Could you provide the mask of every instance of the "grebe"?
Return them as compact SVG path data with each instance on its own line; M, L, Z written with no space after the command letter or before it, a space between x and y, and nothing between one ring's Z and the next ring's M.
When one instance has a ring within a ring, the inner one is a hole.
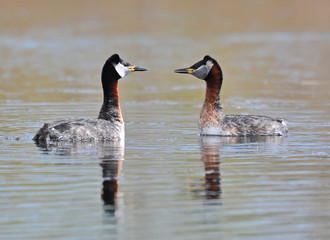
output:
M103 67L101 76L104 98L102 106L97 119L68 119L58 120L51 123L45 123L43 127L38 131L33 139L38 144L46 144L50 141L68 141L72 142L79 141L95 141L118 140L123 140L125 135L124 128L124 123L119 105L118 86L118 80L132 72L137 71L146 71L146 68L133 65L120 58L118 54L114 54L108 58Z
M255 136L259 135L268 136L286 136L288 131L286 123L284 119L275 119L267 116L251 115L224 115L220 102L220 92L223 79L222 71L216 60L207 55L200 61L188 68L177 69L173 72L180 73L190 74L200 79L205 80L206 84L206 94L204 103L200 113L199 128L200 135L236 136Z

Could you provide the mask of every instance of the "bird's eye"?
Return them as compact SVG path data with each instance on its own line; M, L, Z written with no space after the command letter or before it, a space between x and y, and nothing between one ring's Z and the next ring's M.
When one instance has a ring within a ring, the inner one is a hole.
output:
M121 62L123 66L127 67L130 66L131 66L131 64L123 60L121 61L123 62Z

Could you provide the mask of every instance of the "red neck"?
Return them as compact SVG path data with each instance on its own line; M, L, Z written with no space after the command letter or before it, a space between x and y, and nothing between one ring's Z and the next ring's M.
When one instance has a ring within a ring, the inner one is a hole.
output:
M213 104L214 103L218 103L220 100L220 92L223 78L222 77L222 73L221 69L218 69L215 64L210 71L206 79L205 78L206 84L206 88L205 103L209 103Z
M120 108L119 104L118 83L118 79L113 79L111 80L106 82L102 82L103 84L104 97L104 101L98 117L99 119L110 120L115 120L121 122L122 122L122 117Z

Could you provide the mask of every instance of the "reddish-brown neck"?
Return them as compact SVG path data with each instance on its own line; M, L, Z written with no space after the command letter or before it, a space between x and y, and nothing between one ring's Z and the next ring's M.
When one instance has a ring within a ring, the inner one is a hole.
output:
M110 120L115 120L121 122L123 121L119 104L118 83L118 79L110 79L112 80L107 79L110 81L104 82L106 81L102 81L103 84L104 100L102 107L99 114L99 119Z
M112 79L112 80L106 83L103 83L104 99L104 101L109 100L113 100L117 102L119 104L118 84L118 80L116 79Z
M214 65L211 69L208 75L205 80L206 82L206 88L205 103L214 103L219 101L220 99L220 92L222 84L223 76L222 78L222 73L221 69Z
M205 100L202 108L200 114L199 125L200 131L205 126L211 125L212 126L218 126L221 120L223 115L222 108L220 102L220 93L222 82L222 74L220 66L218 64L214 64L205 80L206 82L206 91Z

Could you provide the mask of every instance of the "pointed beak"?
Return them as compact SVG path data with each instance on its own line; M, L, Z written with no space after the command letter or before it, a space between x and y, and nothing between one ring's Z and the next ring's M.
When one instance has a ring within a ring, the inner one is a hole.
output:
M191 73L196 69L188 68L181 68L183 69L177 69L173 71L176 73L189 74L193 74Z
M133 72L136 71L147 71L147 68L136 66L135 65L127 67Z

